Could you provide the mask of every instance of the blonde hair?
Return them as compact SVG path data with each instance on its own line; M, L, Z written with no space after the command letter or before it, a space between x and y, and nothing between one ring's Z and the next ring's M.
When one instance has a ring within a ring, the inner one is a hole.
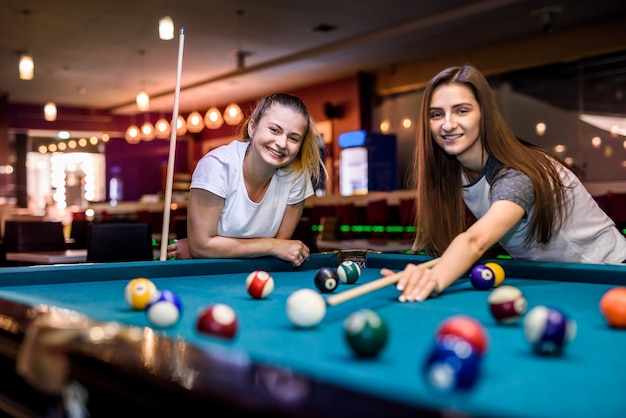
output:
M310 176L314 185L321 184L325 179L327 174L323 161L323 145L320 133L306 106L301 99L295 96L283 93L277 93L265 97L259 100L254 110L242 123L239 128L239 135L242 140L246 141L250 141L248 126L256 126L271 106L276 104L290 109L303 116L307 122L307 126L298 155L286 168L291 171L301 171Z

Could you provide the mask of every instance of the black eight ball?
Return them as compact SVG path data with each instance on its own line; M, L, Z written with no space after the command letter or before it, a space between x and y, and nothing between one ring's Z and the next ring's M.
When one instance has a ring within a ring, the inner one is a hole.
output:
M323 267L317 271L314 277L314 281L315 285L320 292L325 293L330 293L334 291L337 287L339 283L339 277L337 272L335 269L328 267Z

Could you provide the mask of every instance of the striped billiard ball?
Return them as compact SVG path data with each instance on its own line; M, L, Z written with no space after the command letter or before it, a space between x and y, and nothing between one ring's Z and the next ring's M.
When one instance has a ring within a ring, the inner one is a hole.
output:
M558 309L540 305L535 307L527 313L524 319L524 333L527 340L531 345L533 350L536 354L547 355L561 355L566 345L575 338L577 326L575 321L568 318L563 312Z
M274 288L274 281L271 275L265 271L259 270L254 271L248 275L245 282L248 293L255 299L260 299L267 298L272 292Z
M526 312L528 306L527 301L521 291L517 287L505 285L497 288L492 291L488 298L488 302L491 314L499 323L508 324L516 323Z
M339 265L337 269L338 276L341 282L345 284L352 284L357 282L361 274L361 270L358 264L350 260L346 260Z

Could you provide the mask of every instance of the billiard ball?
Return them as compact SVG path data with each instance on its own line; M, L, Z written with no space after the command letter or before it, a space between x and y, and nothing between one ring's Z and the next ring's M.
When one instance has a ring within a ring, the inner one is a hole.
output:
M492 269L484 264L480 264L475 266L471 269L470 276L470 280L473 287L478 290L487 290L493 287L495 283L495 275Z
M346 260L339 265L337 269L337 273L340 281L345 284L351 284L356 283L359 278L361 274L361 270L358 264L350 260Z
M238 321L237 316L232 307L222 303L217 303L204 308L197 317L196 328L200 333L223 338L226 339L230 339L234 338L238 330Z
M156 286L150 279L139 277L128 282L125 288L125 300L130 307L135 310L145 310L148 304L158 297L158 291Z
M573 340L576 334L576 322L568 317L561 311L555 308L540 305L535 307L527 313L524 319L524 333L527 340L531 345L533 350L536 354L549 355L558 355L562 353L567 343Z
M611 327L620 328L626 328L626 287L614 287L606 292L602 297L600 301L600 309L607 322Z
M493 262L488 262L484 264L486 265L485 266L491 269L494 274L494 282L493 287L499 287L504 282L505 278L505 272L501 265L498 264Z
M287 298L286 305L286 314L289 320L295 325L301 328L308 328L317 325L324 317L326 313L326 302L320 294L309 288L304 288L294 292Z
M337 272L335 269L328 267L321 267L316 273L314 277L314 283L318 290L323 293L329 293L334 291L337 287L339 283L339 277Z
M246 279L246 287L249 294L255 299L261 299L265 298L271 294L274 288L274 281L271 275L265 271L258 270L249 274Z
M515 323L526 313L527 307L527 301L520 290L513 286L504 285L495 289L489 294L488 301L491 314L498 322L505 324L511 324Z
M447 393L471 389L479 378L481 363L481 358L472 345L466 340L455 335L448 334L437 337L434 345L423 364L422 373L426 386L431 390L438 393Z
M349 315L345 320L343 325L344 331L344 336L347 343L358 357L375 357L382 349L386 345L388 337L388 328L384 320L374 311L367 309L362 309Z
M447 335L454 335L465 340L471 344L476 351L477 355L482 357L488 351L489 343L489 338L487 332L481 323L477 320L471 317L464 315L454 315L444 320L439 326L435 334L436 337Z
M148 319L151 324L158 327L169 327L175 324L179 319L181 314L182 306L181 302L178 296L169 290L162 290L158 292L158 297L149 303L146 309Z

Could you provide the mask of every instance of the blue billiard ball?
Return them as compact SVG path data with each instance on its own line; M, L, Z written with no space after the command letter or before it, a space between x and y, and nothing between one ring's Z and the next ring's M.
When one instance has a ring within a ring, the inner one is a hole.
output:
M169 290L161 290L158 297L153 301L148 304L146 311L149 322L153 325L159 327L168 327L174 325L179 319L181 314L182 306L181 302L178 296Z
M527 313L524 319L524 333L527 340L531 345L533 350L536 354L547 355L561 355L568 342L572 341L575 337L576 333L576 322L568 318L561 310L541 305L537 306Z
M493 286L494 288L496 276L491 268L483 264L480 264L473 267L470 273L470 280L473 287L478 290L486 290L491 289Z
M447 393L471 389L479 378L481 363L480 357L473 346L466 340L457 336L449 334L438 336L432 349L423 366L422 373L426 386L433 391L439 393Z

